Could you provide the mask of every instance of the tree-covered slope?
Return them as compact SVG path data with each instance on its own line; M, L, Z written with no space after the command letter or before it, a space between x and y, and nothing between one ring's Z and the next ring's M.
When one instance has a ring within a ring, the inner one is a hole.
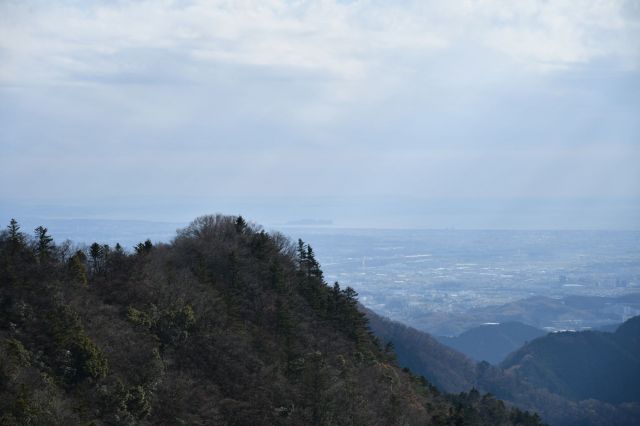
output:
M239 217L204 216L179 232L171 244L140 243L133 253L96 243L85 249L65 242L56 246L44 227L37 230L35 238L25 236L14 221L0 236L0 424L57 424L132 425L137 424L290 425L537 424L538 418L509 408L493 397L475 392L444 395L423 379L414 376L396 366L393 351L381 348L358 309L355 290L326 285L311 247L301 242L296 247L280 234L268 234Z
M361 307L362 311L366 314L371 328L375 335L383 342L390 342L394 348L398 362L401 366L406 367L415 373L422 375L438 387L448 392L458 392L467 391L476 385L477 369L476 363L459 352L444 345L428 334L405 325L380 316L368 309Z
M503 362L502 367L515 372L526 381L572 399L578 400L591 398L616 403L640 401L640 316L630 319L621 325L615 333L591 331L553 333L533 341L511 355Z
M522 409L534 411L540 414L543 420L555 425L627 425L640 423L640 404L637 400L631 403L615 404L594 399L574 400L551 390L543 383L533 383L522 376L515 368L503 369L484 362L476 363L462 354L440 343L426 333L381 317L369 310L364 309L370 321L372 329L384 343L391 342L395 350L399 364L409 368L414 372L425 376L428 380L450 392L468 391L472 389L488 392ZM631 322L620 330L625 335L633 334L637 323ZM602 381L602 387L616 385L615 381ZM625 387L627 382L620 381Z

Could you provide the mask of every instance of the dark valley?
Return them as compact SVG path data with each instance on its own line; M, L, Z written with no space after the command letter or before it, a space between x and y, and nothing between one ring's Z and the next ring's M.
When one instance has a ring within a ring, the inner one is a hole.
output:
M547 334L546 332L537 328L521 323L513 322L486 324L468 330L455 337L439 336L437 338L440 342L457 350L477 361L487 361L494 365L500 363L508 355L522 346L529 341Z
M540 414L543 420L553 425L627 425L640 423L640 400L638 396L640 377L637 365L639 332L637 325L640 317L634 317L621 326L615 334L593 331L552 333L534 340L512 354L500 365L494 366L485 361L477 362L441 343L429 334L379 316L370 310L364 309L374 333L384 342L392 342L399 364L425 377L437 386L449 392L457 392L475 388L482 392L488 392L523 409L532 410Z

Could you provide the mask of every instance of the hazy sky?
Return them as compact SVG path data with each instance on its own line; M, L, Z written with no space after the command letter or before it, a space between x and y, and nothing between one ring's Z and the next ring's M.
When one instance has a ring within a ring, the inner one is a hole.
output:
M497 200L558 200L578 211L584 200L626 200L624 209L607 213L618 227L639 227L640 165L640 0L466 1L117 1L44 1L2 0L0 8L0 194L4 202L54 204L68 200L106 203L111 199L209 200L208 209L216 197L333 199L402 197L427 202L432 199ZM493 211L490 223L501 220Z

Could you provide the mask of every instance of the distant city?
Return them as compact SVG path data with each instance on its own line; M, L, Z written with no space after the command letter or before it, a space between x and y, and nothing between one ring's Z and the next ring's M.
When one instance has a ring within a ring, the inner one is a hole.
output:
M351 286L358 292L361 303L382 315L436 335L451 336L485 323L517 321L549 331L590 329L620 323L640 312L640 231L547 231L401 230L347 229L314 226L283 226L278 229L295 241L300 238L311 244L330 284L337 280L342 286ZM148 237L154 242L170 240L185 223L83 219L27 220L21 221L25 233L40 224L48 227L58 243L68 239L80 245L96 241L113 245L118 242L129 248Z
M298 230L287 231L293 236L298 235L313 245L325 273L325 280L351 286L359 292L362 303L380 314L434 334L453 335L478 325L506 320L516 320L550 331L588 329L621 322L640 313L640 233L611 231L503 231L425 230L388 231L374 230Z

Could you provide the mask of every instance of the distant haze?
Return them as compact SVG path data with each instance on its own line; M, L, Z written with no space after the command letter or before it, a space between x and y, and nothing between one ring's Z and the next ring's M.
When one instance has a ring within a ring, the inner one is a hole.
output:
M639 229L640 202L622 199L451 199L396 197L262 197L236 198L212 197L192 198L176 197L172 199L142 197L126 199L119 198L66 200L47 200L38 202L0 200L0 220L7 225L12 216L32 228L41 224L50 227L56 221L72 221L83 218L90 220L82 226L103 226L92 222L106 220L126 221L131 220L157 222L148 224L135 224L141 239L147 227L153 233L160 223L166 223L165 228L172 234L178 225L183 226L199 215L220 212L228 214L240 214L270 230L302 226L340 228L451 229L572 229L576 230L607 229L618 230Z
M332 0L319 2L247 1L27 1L0 2L0 217L131 219L185 222L200 214L218 212L241 214L270 226L282 224L411 228L640 229L640 2L633 0L594 1L415 1L385 2Z

